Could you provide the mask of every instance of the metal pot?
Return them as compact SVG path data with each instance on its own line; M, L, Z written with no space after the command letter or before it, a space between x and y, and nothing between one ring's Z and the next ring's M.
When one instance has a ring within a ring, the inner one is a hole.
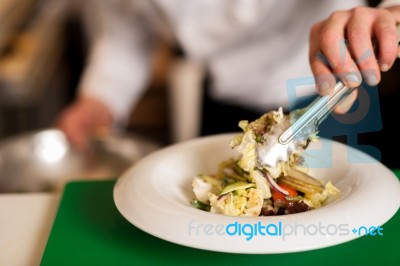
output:
M55 191L62 189L66 182L78 179L109 179L116 178L131 165L139 159L151 152L157 150L161 146L145 138L135 134L115 135L110 135L100 138L94 138L91 142L91 148L89 153L81 153L72 148L64 134L60 131L56 129L45 129L19 135L0 141L0 192L22 192Z

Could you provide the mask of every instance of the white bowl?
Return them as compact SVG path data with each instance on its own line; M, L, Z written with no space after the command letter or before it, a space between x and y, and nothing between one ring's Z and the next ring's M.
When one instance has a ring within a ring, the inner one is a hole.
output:
M193 208L189 203L194 196L191 187L192 177L197 174L215 172L219 163L237 154L227 145L234 134L223 134L188 141L165 148L149 155L136 163L119 178L114 189L114 201L119 211L129 222L148 233L165 240L190 247L208 250L237 253L279 253L303 251L336 245L356 238L365 234L365 230L373 226L381 226L395 214L400 205L400 185L396 176L382 164L366 154L334 141L322 139L320 143L312 143L306 153L307 163L314 167L309 170L312 176L331 182L342 191L340 199L326 206L309 212L280 216L256 217L233 217L210 213Z

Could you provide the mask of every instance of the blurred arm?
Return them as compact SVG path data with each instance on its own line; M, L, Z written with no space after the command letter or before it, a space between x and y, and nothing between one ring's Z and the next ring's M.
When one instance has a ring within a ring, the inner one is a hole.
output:
M152 41L151 34L144 23L131 7L121 4L121 1L107 1L89 0L81 3L83 6L83 13L89 36L89 56L85 70L79 87L80 93L80 97L94 99L104 103L111 113L114 125L125 126L132 107L138 102L145 87L149 76L150 60Z

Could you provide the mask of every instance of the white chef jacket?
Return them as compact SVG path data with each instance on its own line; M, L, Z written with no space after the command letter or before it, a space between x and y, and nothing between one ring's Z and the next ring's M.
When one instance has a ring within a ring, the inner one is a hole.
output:
M84 12L90 34L90 55L80 85L80 93L100 100L108 106L117 122L125 122L133 106L139 101L148 81L152 51L152 45L157 35L179 43L189 58L203 64L209 71L213 80L211 95L217 99L229 102L261 112L282 106L288 106L288 95L286 89L286 82L291 79L312 77L308 56L308 42L310 27L316 22L325 18L335 10L342 10L366 4L363 0L193 0L89 0L84 2ZM315 88L305 85L302 94L315 93ZM387 0L384 5L398 4L399 1Z

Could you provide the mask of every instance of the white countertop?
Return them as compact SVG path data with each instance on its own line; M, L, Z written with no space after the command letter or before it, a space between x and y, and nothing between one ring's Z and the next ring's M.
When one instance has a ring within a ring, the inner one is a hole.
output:
M22 266L39 265L50 233L57 210L60 198L60 193L26 193L22 194L0 194L0 265L17 266Z

